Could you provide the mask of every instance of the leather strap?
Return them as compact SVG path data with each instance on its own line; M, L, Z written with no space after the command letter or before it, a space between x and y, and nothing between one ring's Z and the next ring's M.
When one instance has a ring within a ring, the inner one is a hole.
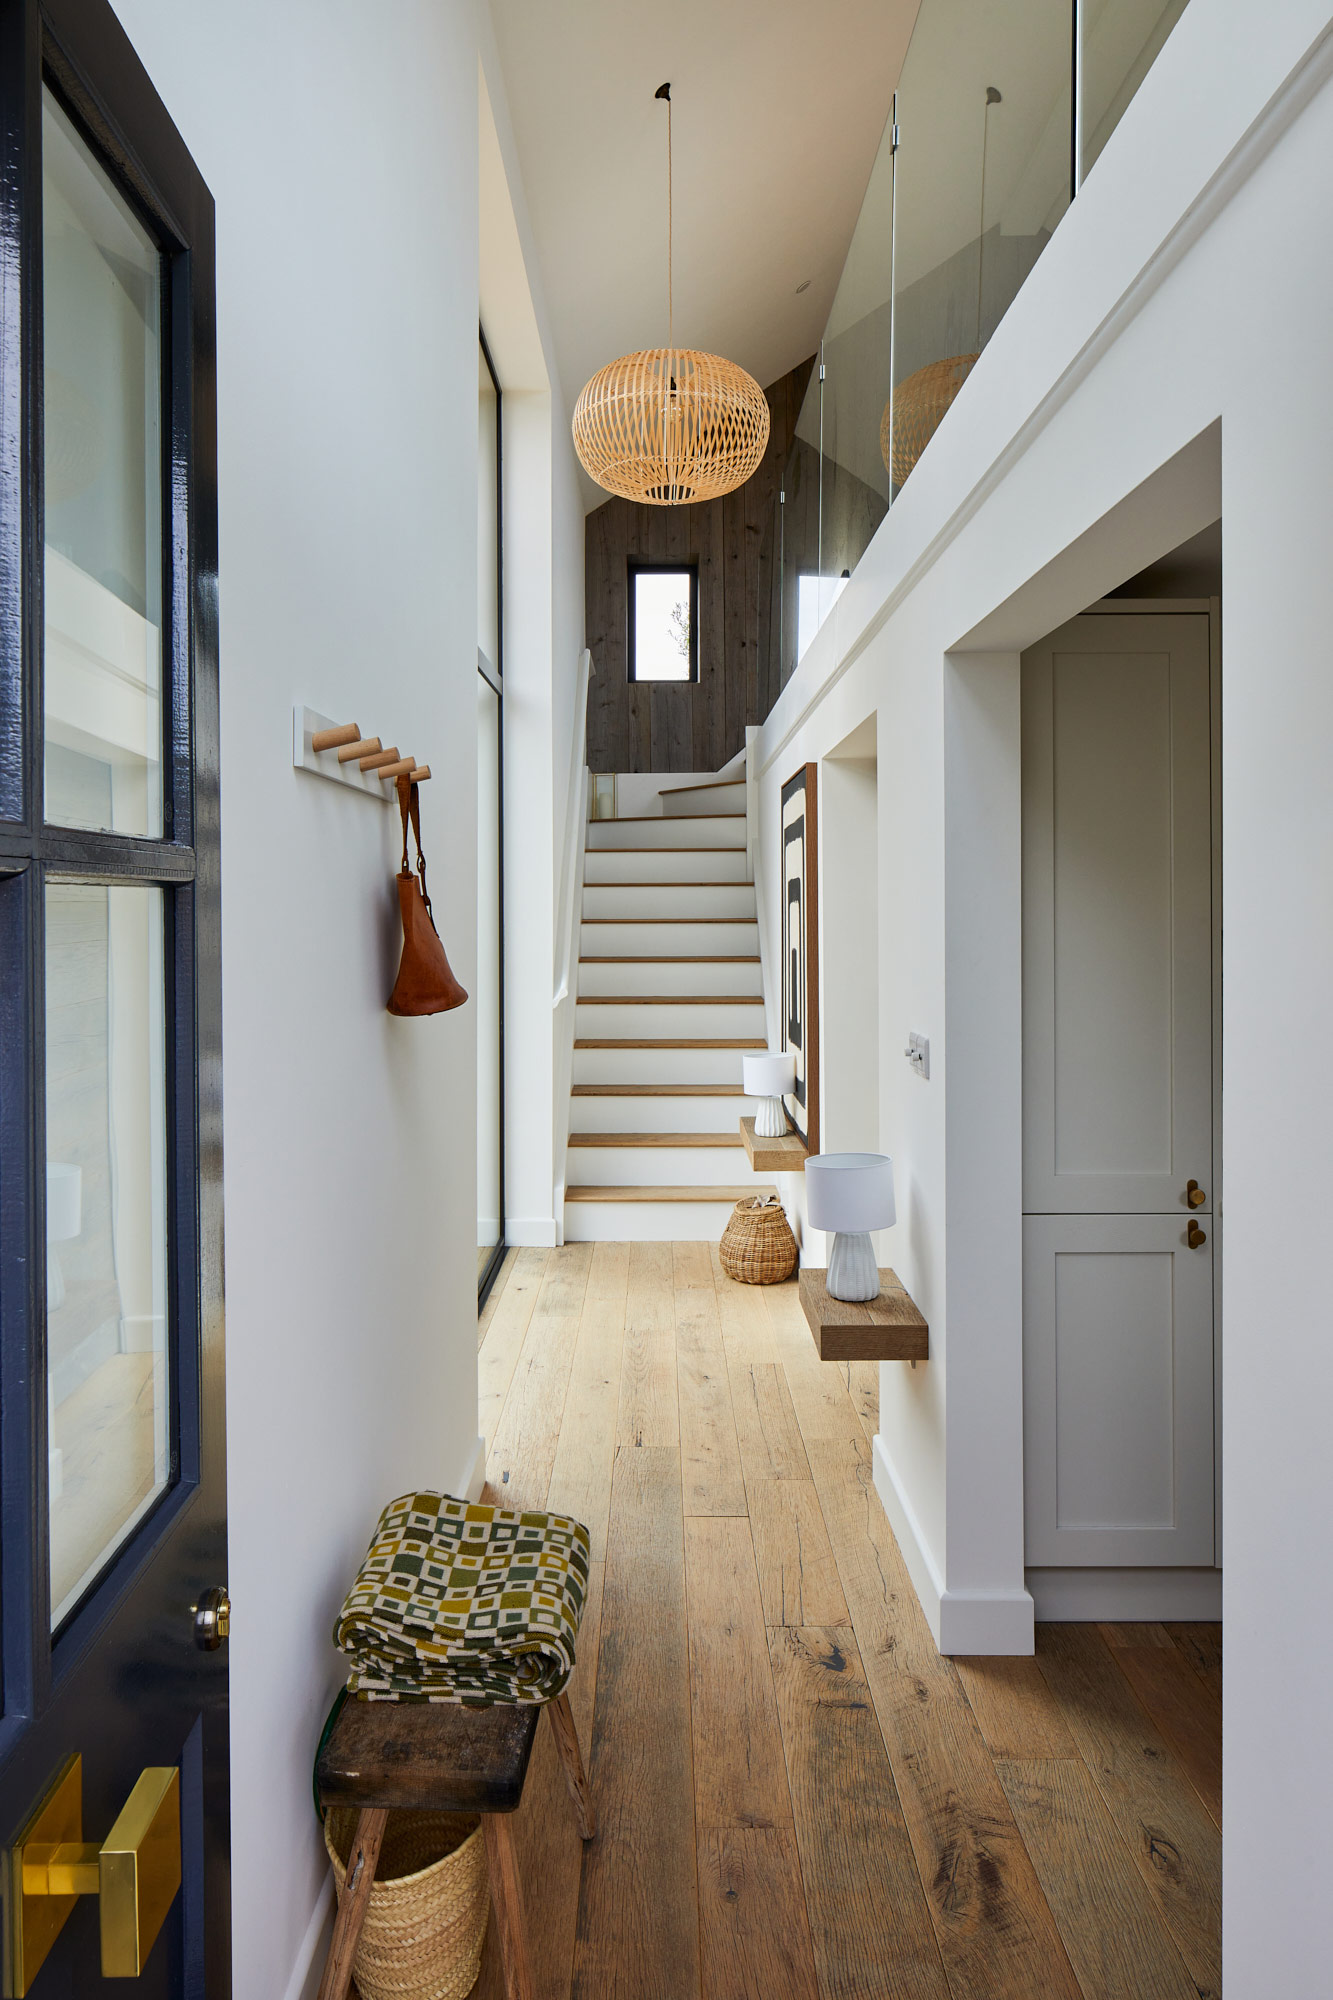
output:
M409 858L408 833L409 814L417 852L416 871L419 877L421 893L426 910L433 923L432 907L427 889L425 860L420 838L418 785L401 775L396 781L403 829L403 849L400 874L407 877L412 873Z

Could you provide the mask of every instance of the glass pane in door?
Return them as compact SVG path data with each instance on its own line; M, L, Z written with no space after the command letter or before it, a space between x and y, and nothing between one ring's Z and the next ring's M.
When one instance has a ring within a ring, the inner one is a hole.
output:
M48 881L46 892L46 1201L51 1621L57 1628L169 1481L171 1449L167 1289L163 891L155 887Z
M478 1102L478 1274L481 1279L503 1234L501 1150L500 839L500 698L481 673L477 674L478 861L478 919L476 997Z
M162 832L162 590L161 278L159 250L49 91L43 105L43 181L45 818L51 823L152 837Z

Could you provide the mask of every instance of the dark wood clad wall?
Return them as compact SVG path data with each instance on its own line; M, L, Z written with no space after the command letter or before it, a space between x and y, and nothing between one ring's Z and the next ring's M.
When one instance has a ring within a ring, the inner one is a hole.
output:
M587 728L588 765L593 772L717 770L743 747L745 726L764 720L776 685L766 670L770 585L767 577L779 476L789 452L814 357L766 389L772 420L769 444L761 467L743 487L717 501L682 507L639 506L613 497L587 517L585 538L586 638L596 671L589 690ZM628 558L699 561L699 681L693 684L630 683L627 678Z

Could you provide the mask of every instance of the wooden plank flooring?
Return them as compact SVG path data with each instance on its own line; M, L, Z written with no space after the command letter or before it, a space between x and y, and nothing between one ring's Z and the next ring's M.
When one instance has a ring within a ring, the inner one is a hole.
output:
M602 1244L512 1253L492 1294L479 1352L490 1500L571 1511L591 1527L594 1574L571 1693L599 1814L598 1839L581 1847L549 1731L541 1728L515 1829L538 2000L1066 2000L1214 2000L1220 1990L1220 1627L1191 1625L1041 1626L1035 1660L943 1660L937 1653L869 1475L879 1387L874 1367L818 1362L792 1285L762 1288L733 1284L706 1244ZM492 1931L476 1994L504 2000Z

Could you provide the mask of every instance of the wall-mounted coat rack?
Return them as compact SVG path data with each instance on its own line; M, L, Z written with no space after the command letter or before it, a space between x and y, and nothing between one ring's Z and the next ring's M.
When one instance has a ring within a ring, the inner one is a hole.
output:
M430 765L418 764L413 757L401 755L397 746L385 746L378 736L363 739L356 723L338 724L299 702L293 709L293 765L387 804L396 800L395 779L404 775L419 783L430 779Z

